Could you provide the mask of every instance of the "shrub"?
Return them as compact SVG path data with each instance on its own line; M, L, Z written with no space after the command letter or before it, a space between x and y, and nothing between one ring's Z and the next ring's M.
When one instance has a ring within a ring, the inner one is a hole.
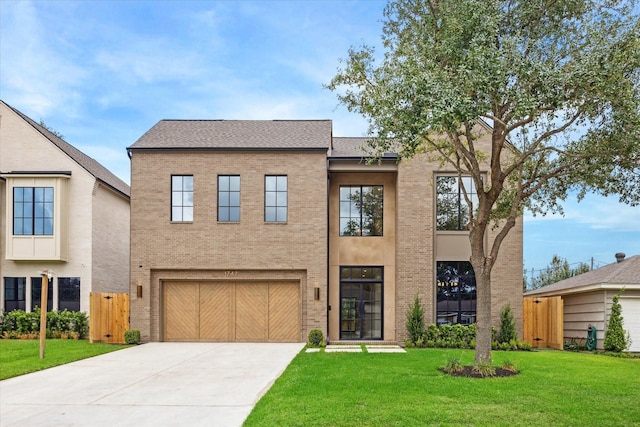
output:
M611 313L605 334L604 343L604 351L620 352L624 350L628 347L627 337L623 328L623 321L621 305L619 303L619 294L613 297L613 303L611 307Z
M501 310L500 315L500 329L499 334L497 340L500 343L508 343L512 340L517 340L517 332L515 323L512 311L509 305L505 305Z
M444 368L442 368L443 371L449 374L456 373L462 371L463 368L460 362L460 359L456 358L449 358Z
M308 337L308 345L312 347L320 347L324 346L324 341L323 332L318 329L314 329L309 332Z
M417 294L411 307L410 306L406 316L407 320L406 327L409 338L413 343L417 343L418 339L421 339L425 331L424 318L424 312L420 302L419 296Z
M68 337L77 337L76 339L85 338L88 332L88 319L86 313L82 312L69 311L65 309L62 311L53 311L47 312L47 337L60 337L64 334ZM36 307L33 312L26 312L22 310L14 310L10 312L3 312L0 318L0 330L3 337L16 338L20 338L34 335L38 336L40 329L40 308Z
M139 330L135 329L133 329L125 331L124 336L124 340L126 344L139 344L141 340L141 335Z
M502 362L501 368L504 370L511 372L517 372L517 369L516 369L514 364L509 360L506 360Z
M473 372L481 376L482 377L486 377L495 376L496 372L496 369L491 364L486 362L476 364L473 368Z

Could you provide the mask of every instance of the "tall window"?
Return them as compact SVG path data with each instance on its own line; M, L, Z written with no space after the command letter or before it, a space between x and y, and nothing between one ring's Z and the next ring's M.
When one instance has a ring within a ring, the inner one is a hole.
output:
M372 186L352 185L352 186L340 186L340 236L383 236L383 186Z
M193 198L193 176L189 175L174 175L172 178L172 191L171 204L172 208L171 213L171 221L182 222L188 222L193 221L193 211L194 207Z
M441 261L437 263L437 276L436 280L437 290L437 324L453 324L457 323L466 324L476 323L476 285L475 274L471 265L468 261Z
M356 266L358 267L340 267L340 339L383 339L383 271L383 267Z
M220 175L218 178L218 222L240 222L240 176L232 176Z
M32 277L31 280L31 310L33 311L37 305L37 307L41 307L41 299L42 277ZM53 279L50 278L48 282L47 299L47 311L51 311L53 307Z
M59 300L58 309L60 311L66 309L70 311L80 311L80 278L76 277L72 277L70 278L58 278L58 302Z
M13 192L13 235L53 235L53 228L54 196L53 187L14 187Z
M26 278L22 277L4 277L4 310L8 312L17 309L26 310L25 300Z
M265 176L265 222L287 222L288 199L287 195L288 189L287 175L279 175L277 176Z
M472 209L476 209L478 204L478 197L471 177L462 177L461 180L456 176L438 176L436 179L437 201L436 224L437 230L466 230L470 220L470 214L469 206L464 195L463 188L466 189L469 198L472 204Z

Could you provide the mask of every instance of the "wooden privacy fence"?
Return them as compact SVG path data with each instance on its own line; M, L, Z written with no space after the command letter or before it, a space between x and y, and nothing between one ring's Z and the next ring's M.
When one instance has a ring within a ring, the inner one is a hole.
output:
M563 302L560 296L555 297L525 297L523 300L523 328L524 340L532 344L533 347L540 348L546 348L563 349Z
M90 342L120 343L124 343L124 332L129 329L129 294L123 293L100 293L90 292L89 332Z

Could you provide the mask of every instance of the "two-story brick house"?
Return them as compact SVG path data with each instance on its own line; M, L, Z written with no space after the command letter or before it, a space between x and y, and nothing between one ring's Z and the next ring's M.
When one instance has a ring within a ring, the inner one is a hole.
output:
M473 323L475 319L475 278L468 262L470 252L464 199L460 187L471 188L468 178L458 179L454 171L442 170L423 156L400 162L392 152L373 164L367 163L360 148L367 139L333 137L330 120L251 121L193 120L161 120L128 149L132 165L131 232L131 327L140 329L146 341L305 341L310 329L322 329L330 341L375 340L400 343L405 337L406 312L416 295L421 297L428 323ZM497 325L500 307L510 304L521 329L522 295L522 224L520 220L503 245L493 276L494 321Z
M55 275L49 280L48 309L82 311L89 312L89 292L129 292L129 186L97 162L16 109L0 101L0 276L2 280L0 307L5 310L22 309L28 311L41 304L40 295L42 283L40 271L51 270Z

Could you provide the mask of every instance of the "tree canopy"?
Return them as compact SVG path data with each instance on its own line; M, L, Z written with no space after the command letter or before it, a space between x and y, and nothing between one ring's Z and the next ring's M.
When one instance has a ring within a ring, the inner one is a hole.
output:
M590 267L588 264L581 262L576 267L572 268L569 263L568 260L557 255L553 255L552 259L549 265L543 269L539 271L537 275L527 279L525 271L525 280L528 290L537 289L586 272L590 271Z
M366 45L350 49L346 60L328 85L350 111L358 112L369 120L369 148L372 156L395 150L402 158L423 154L464 176L472 176L478 201L474 204L464 191L470 214L469 231L472 259L478 286L478 331L476 363L490 361L491 271L503 241L525 208L536 214L562 211L561 203L572 190L582 195L589 191L618 196L623 203L640 204L640 23L635 1L601 0L394 0L385 7L382 40L384 56L379 58L373 48ZM491 147L483 152L478 145L480 121L490 125ZM490 227L498 227L493 240L485 243Z

